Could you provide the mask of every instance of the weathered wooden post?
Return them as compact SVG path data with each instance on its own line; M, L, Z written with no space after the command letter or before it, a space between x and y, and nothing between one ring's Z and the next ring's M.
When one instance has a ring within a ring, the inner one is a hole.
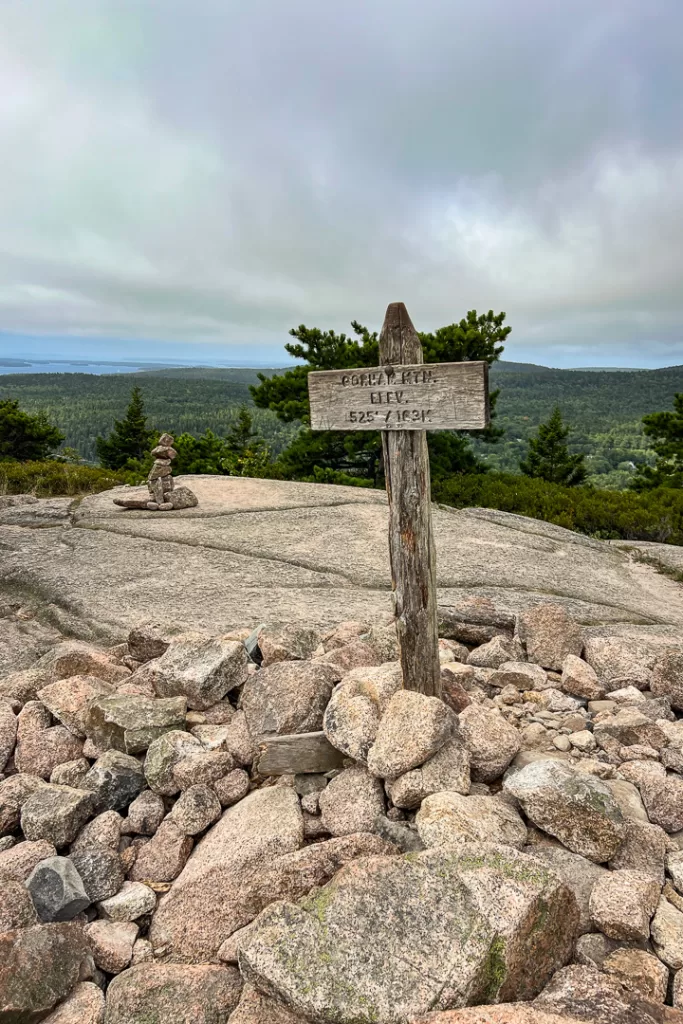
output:
M380 367L312 372L308 377L312 430L380 430L382 434L385 474L389 505L389 546L394 604L404 687L430 695L441 695L436 604L436 558L431 520L430 475L426 429L481 430L489 424L488 367L486 362L424 364L421 343L403 302L388 305L379 345Z

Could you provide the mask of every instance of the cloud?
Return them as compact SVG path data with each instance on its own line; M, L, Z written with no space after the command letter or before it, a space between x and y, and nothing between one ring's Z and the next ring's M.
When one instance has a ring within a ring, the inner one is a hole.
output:
M388 301L403 299L423 329L450 322L471 307L505 309L513 329L507 355L547 362L683 361L683 134L679 105L683 82L683 8L677 0L477 0L349 0L342 6L307 0L252 0L247 4L207 0L26 0L2 5L0 66L0 332L128 339L163 339L170 350L189 352L193 343L215 344L220 358L280 342L294 323L344 327L355 317L376 327Z

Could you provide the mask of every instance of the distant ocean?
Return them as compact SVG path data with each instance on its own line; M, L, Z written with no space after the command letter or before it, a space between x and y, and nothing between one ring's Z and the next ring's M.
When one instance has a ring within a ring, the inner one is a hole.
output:
M80 362L33 362L29 360L22 364L19 360L7 360L5 365L0 357L0 374L66 373L111 374L136 372L142 369L160 368L159 366L123 364L119 363Z

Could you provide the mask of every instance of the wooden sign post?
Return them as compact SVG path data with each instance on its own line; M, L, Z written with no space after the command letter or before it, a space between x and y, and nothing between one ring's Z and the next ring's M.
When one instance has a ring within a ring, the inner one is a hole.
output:
M389 544L394 606L404 687L434 696L441 694L436 598L436 560L431 517L430 474L426 430L433 429L481 430L490 423L488 392L488 365L485 361L435 364L424 364L421 342L403 303L389 304L379 341L380 367L311 372L308 377L312 430L380 430L382 434L385 476L389 505Z

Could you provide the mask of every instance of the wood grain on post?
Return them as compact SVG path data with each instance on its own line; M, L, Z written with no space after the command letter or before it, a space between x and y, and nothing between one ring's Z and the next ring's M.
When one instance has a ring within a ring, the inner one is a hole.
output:
M432 696L441 696L437 619L435 552L431 518L430 472L426 430L382 432L386 485L389 502L389 546L396 622L404 687ZM385 367L400 364L423 364L423 355L420 340L403 303L393 303L388 306L379 341L380 364Z

